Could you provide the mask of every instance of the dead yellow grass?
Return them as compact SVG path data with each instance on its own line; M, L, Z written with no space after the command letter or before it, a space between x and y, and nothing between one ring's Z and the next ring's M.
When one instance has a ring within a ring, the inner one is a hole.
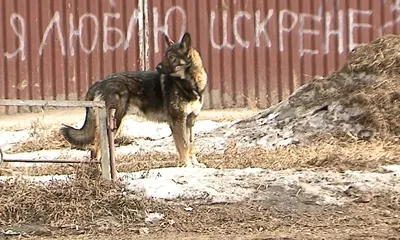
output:
M343 171L348 170L366 170L379 171L382 165L389 164L400 163L400 146L396 140L380 140L362 141L349 139L345 140L342 138L333 137L321 139L307 146L291 146L268 150L260 148L242 149L238 149L231 147L222 154L198 154L198 159L209 167L220 169L243 168L262 168L274 170L295 169L305 169ZM141 155L131 155L117 156L117 170L120 172L132 172L151 169L182 166L184 164L179 162L176 154L171 154L155 152ZM42 175L71 174L81 165L50 164L41 167L9 168L14 171L14 175Z
M399 75L400 73L400 52L398 51L400 46L400 36L388 34L388 35L383 36L376 39L367 44L363 44L355 48L352 52L348 57L346 63L343 67L341 71L344 72L348 72L372 74Z
M238 150L236 149L226 151L224 155L211 155L199 156L200 161L204 162L207 166L217 168L238 168L257 167L275 170L282 170L291 168L298 169L304 168L334 170L338 171L349 170L377 170L380 166L384 164L400 162L400 146L395 143L387 141L378 141L366 142L362 141L346 142L340 142L336 140L325 140L306 146L291 146L268 150L259 148Z
M237 149L234 144L230 147L222 154L198 154L199 161L205 163L208 167L220 169L237 168L262 168L274 170L295 169L312 169L342 171L347 170L368 170L379 171L381 165L396 163L400 163L400 145L396 138L391 139L366 141L358 140L354 136L350 137L346 135L340 136L339 135L333 136L327 134L316 139L309 145L299 146L293 145L269 150L261 148ZM117 159L117 165L118 171L128 172L144 170L155 168L182 166L175 154L155 153L150 154L122 156Z
M69 164L51 164L53 163L39 165L34 167L29 166L25 167L13 167L9 164L7 163L3 165L2 164L2 168L0 168L0 176L33 176L56 175L67 175L76 172L78 168L82 167L81 166L76 164L75 165Z
M132 224L138 221L143 221L146 204L143 202L124 195L122 186L104 180L100 178L100 173L95 166L82 166L74 172L74 177L72 180L63 182L33 183L21 180L9 180L5 182L0 182L0 226L28 223L45 224L54 227L61 227L70 228L74 226L79 226L84 228L101 221L105 222L104 218L110 217L116 219L123 226L118 226L123 228L124 223L128 222Z
M34 151L54 149L70 148L71 146L64 138L58 130L51 127L51 126L43 124L39 120L31 122L30 133L31 140L23 141L18 142L14 147L6 152L9 153L32 152Z
M350 53L344 65L337 71L326 77L315 78L308 84L299 91L289 97L290 106L302 109L311 109L324 106L332 108L338 107L344 107L340 113L346 114L346 112L356 112L358 116L349 118L351 119L341 120L351 125L361 125L364 131L369 131L375 136L381 139L400 135L400 36L394 35L386 35L371 42L360 46ZM336 117L328 112L324 118L336 121ZM341 122L335 122L340 126Z
M7 150L6 153L10 154L26 152L31 152L43 150L53 150L69 148L75 147L66 141L66 140L61 134L58 128L51 126L43 124L39 121L33 121L29 130L30 132L30 140L23 141L23 140L14 145L11 149ZM135 138L124 136L116 136L115 141L116 146L129 145L135 142ZM90 147L90 145L83 148L88 150Z
M342 102L345 106L356 107L361 107L364 111L363 115L356 121L362 124L372 130L382 138L388 135L395 136L400 135L400 36L394 35L387 35L376 39L368 44L364 44L358 47L349 55L345 65L336 73L341 74L348 74L352 79L355 84L353 84L356 91L344 92L348 96L344 96ZM362 85L363 79L367 79L372 76L379 79L373 84L366 85L361 89L356 87Z

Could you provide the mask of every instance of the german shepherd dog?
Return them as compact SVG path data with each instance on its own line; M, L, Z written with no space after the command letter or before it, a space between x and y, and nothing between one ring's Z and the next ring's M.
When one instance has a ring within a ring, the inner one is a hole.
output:
M115 129L117 133L125 114L132 113L154 122L165 122L169 124L180 161L185 163L186 167L207 167L203 164L198 162L196 155L193 127L203 105L204 92L207 84L207 74L203 66L199 52L192 47L190 33L185 33L180 42L175 43L165 35L165 39L168 46L163 58L154 71L143 71L123 72L112 74L102 80L95 82L89 89L86 95L86 101L104 100L108 114L111 109L115 109ZM94 108L86 108L86 118L82 127L78 129L65 125L59 130L65 139L73 145L83 147L93 143L98 159L99 153L99 125Z

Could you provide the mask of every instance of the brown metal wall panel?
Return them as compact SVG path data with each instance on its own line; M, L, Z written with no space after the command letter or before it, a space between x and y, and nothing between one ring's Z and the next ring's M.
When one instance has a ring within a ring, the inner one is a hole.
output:
M53 98L54 91L56 82L54 74L54 70L55 66L52 62L54 58L52 56L55 51L62 51L63 49L62 42L63 41L55 41L55 36L57 35L59 26L56 24L59 17L59 13L55 12L52 0L40 0L40 9L39 14L41 17L41 28L43 33L42 36L41 47L42 51L40 54L41 66L41 73L42 77L41 86L44 99L49 99ZM52 34L50 31L50 27L52 27ZM45 68L45 66L49 66L49 68Z
M257 107L264 106L268 105L268 99L266 98L267 94L267 73L269 68L267 58L267 51L259 51L254 47L255 57L255 87L256 101ZM261 25L260 22L267 17L268 13L268 9L266 5L266 1L254 1L254 5L255 15L257 14L259 21L255 19L254 24L253 35L247 36L248 39L251 39L251 36L254 36L256 27ZM262 48L267 49L267 44L264 36L258 44ZM226 91L229 92L234 92L232 91Z
M109 0L99 0L100 5L101 13L103 13L102 19L103 25L103 51L102 56L103 75L107 75L113 72L115 67L115 63L114 59L115 59L114 51L111 50L115 42L113 38L115 38L115 33L107 30L108 26L114 26L115 22L115 15L114 8L109 5L111 5Z
M268 87L268 95L270 104L273 104L272 99L279 99L279 86L280 82L279 59L280 48L279 39L279 29L278 25L279 19L279 9L278 4L279 0L274 0L270 1L267 1L267 5L271 15L270 20L267 22L270 24L263 27L266 36L270 37L268 49L267 47L269 65L269 74L267 75ZM257 50L262 50L262 47ZM269 34L273 32L275 34ZM257 41L257 35L256 38Z
M13 29L11 23L11 21L16 30L17 28L17 23L16 16L12 15L15 11L15 6L12 1L7 1L3 3L3 8L5 12L5 17L6 15L5 22L6 24L4 33L6 34L5 42L4 43L7 56L12 56L16 48L17 37L14 35L10 36L6 33L13 32ZM18 74L17 66L18 58L11 58L6 60L5 67L5 73L6 71L5 78L6 76L5 91L6 89L5 96L7 98L17 98L17 90L16 88L18 79L17 72ZM7 108L7 113L15 113L18 109L14 107Z
M2 99L6 98L6 91L7 81L5 81L6 77L6 66L7 62L5 58L6 57L0 56L0 99ZM6 36L5 31L5 27L0 27L0 52L3 53L5 52L5 42ZM5 26L6 24L6 15L4 10L0 10L0 26ZM0 114L4 114L6 113L6 109L4 106L0 106ZM5 2L3 1L4 2L0 2L0 9L4 9L5 7Z
M119 0L14 0L0 0L0 55L0 98L39 99L45 99L70 100L83 98L89 86L94 82L113 72L120 71L144 69L139 53L139 36L145 35L139 32L139 21L144 22L137 1ZM33 109L27 108L8 108L0 107L0 113L26 112Z
M65 0L67 8L65 11L66 16L66 20L68 24L67 32L68 44L67 71L68 80L67 97L68 100L78 100L79 78L80 66L79 62L80 52L80 40L79 42L81 36L79 32L79 17L77 9L77 0ZM100 48L101 44L97 47ZM79 33L79 36L75 35ZM103 41L99 41L100 43ZM98 4L95 5L98 6ZM82 33L83 36L83 30Z
M188 29L197 29L193 40L197 41L194 43L197 47L199 51L203 58L203 63L208 72L210 68L210 62L212 47L210 44L209 38L201 35L205 34L209 35L209 27L206 23L210 20L204 16L209 16L209 7L210 5L208 1L195 1L193 2L188 2L187 6L195 6L194 9L188 11L188 14L194 12L196 17L188 22ZM212 108L211 102L211 98L210 94L211 90L210 85L208 85L208 90L206 93L205 100L204 104L205 108ZM233 88L233 77L230 73L226 73L226 79L227 84L230 84L230 87ZM232 56L229 61L232 62ZM225 101L229 101L229 99L225 99ZM229 69L231 70L235 68Z
M147 60L152 69L158 64L157 59L162 59L162 52L165 51L165 42L161 35L160 37L160 32L162 29L164 21L164 15L165 11L163 1L148 0L148 10L149 14L148 22L149 28L148 39L149 39L148 43L151 50L151 54L147 52ZM174 36L170 36L173 38Z
M231 77L229 73L223 76L221 70L227 67L229 68L230 66L229 62L223 63L221 58L226 50L219 51L212 48L209 57L208 55L209 60L207 68L213 74L209 80L210 90L210 106L217 108L222 108L221 89L221 85ZM214 12L215 19L220 19L220 22L216 22L210 23L210 28L213 24L213 31L209 30L209 34L211 41L216 41L213 43L222 43L225 37L227 43L232 42L232 36L224 36L223 28L231 28L228 23L223 21L223 16L229 14L229 7L222 7L223 1L209 1L209 13ZM244 78L243 74L244 74L243 70L241 69L241 65L237 65L236 69L237 71L235 76L242 79ZM237 95L241 95L243 90L242 85L243 81L235 82L240 84L240 86L236 86L236 91ZM241 47L239 50L240 57L243 59L243 49ZM207 14L203 19L206 19ZM204 33L200 33L203 35ZM236 55L234 58L236 59Z
M67 33L66 20L68 17L66 14L66 8L65 1L61 0L53 0L51 4L52 4L52 11L50 14L54 16L54 12L58 10L59 14L60 24L60 29L57 29L52 40L61 43L59 48L52 49L51 54L50 63L46 66L51 66L51 71L52 73L50 81L54 83L52 97L47 97L51 99L54 98L58 100L65 100L67 95L68 77L67 66L67 60L63 54L67 55L68 47L66 44ZM64 52L62 51L64 47Z
M311 39L312 46L311 51L313 55L313 69L312 76L319 75L326 75L325 62L325 56L322 52L322 45L324 41L323 37L325 33L324 24L325 9L325 5L324 0L315 0L312 5L312 10L308 19L311 23L309 28L314 32L309 34Z
M343 48L338 51L337 53L333 53L329 52L328 55L337 54L339 59L338 60L337 67L339 68L341 64L345 62L346 60L346 53L350 50L348 49L349 41L349 13L348 9L349 7L348 0L336 0L338 1L337 6L338 12L342 12L343 14L343 18L342 22L339 18L337 18L338 24L342 24L342 29L338 27L336 30L340 33L340 35L336 35L338 40L342 42Z
M280 76L278 84L279 94L278 92L279 99L286 98L289 91L290 85L290 74L289 76L290 68L289 64L290 42L290 34L287 29L293 29L296 25L296 19L292 13L291 13L289 5L288 0L280 0L278 3L279 9L282 9L279 18L278 22L281 27L281 31L279 33L280 48L281 46L280 52L278 56L279 62L278 60L279 68L279 76Z
M249 37L254 36L254 31L255 25L254 21L251 21L251 12L255 12L255 5L253 0L248 1L242 1L242 8L244 12L240 16L242 18L238 18L238 28L242 30L238 32L239 34L239 40L244 46L244 60L247 64L243 68L245 81L243 81L243 93L246 97L245 100L245 104L249 106L257 106L256 91L256 65L257 63L255 59L255 48L250 48L250 44Z
M305 18L304 16L303 23L300 23L302 30L301 30L304 33L298 35L302 35L302 39L303 40L299 40L298 47L299 45L299 50L302 60L303 64L303 69L301 77L305 80L302 81L305 82L312 78L313 74L314 67L313 64L313 54L309 53L308 52L313 50L312 41L313 37L316 37L309 34L304 34L306 30L312 29L310 18ZM312 14L312 0L305 0L302 5L301 13L300 18L303 16Z
M384 34L400 34L400 0L377 1L371 0L180 0L0 0L0 98L45 99L71 100L83 98L89 86L94 82L113 72L154 68L161 59L166 46L162 32L167 32L170 37L178 41L184 31L190 31L194 46L201 52L209 77L209 83L205 101L205 108L219 108L256 106L264 108L285 98L297 88L308 81L315 75L327 75L338 69L345 62L347 52L360 43L368 42ZM0 113L12 113L33 110L29 108L0 108Z
M150 21L149 26L150 32L149 36L150 50L148 54L150 68L154 68L165 49L165 45L154 46L155 42L163 41L159 34L160 26L168 26L167 34L176 39L180 37L180 29L185 25L195 38L194 45L200 49L209 75L209 90L206 105L213 108L254 106L255 102L259 107L266 107L285 98L297 88L317 75L327 75L338 69L346 59L346 53L357 44L367 42L383 34L394 33L400 28L399 20L400 8L398 0L380 2L371 0L366 1L330 0L264 0L221 1L217 0L199 1L188 0L172 1L149 0ZM154 12L158 16L158 29L154 25ZM181 14L186 15L186 22L182 22ZM158 39L154 40L154 31L156 31ZM170 11L178 7L180 11ZM168 14L167 23L163 22ZM201 19L199 24L192 24Z
M324 15L324 33L323 37L325 44L322 50L322 54L325 56L324 63L325 63L324 68L324 75L328 75L334 71L338 68L337 63L338 65L338 56L337 54L341 45L338 39L337 34L338 36L337 29L342 24L338 22L338 16L342 16L344 13L337 11L337 0L325 0L324 3L324 8L326 12ZM328 53L334 53L329 55L328 57Z
M289 76L291 77L290 82L290 88L288 93L285 94L289 94L299 87L302 83L301 72L301 62L300 51L295 47L296 43L300 41L300 38L298 34L293 34L290 36L289 55ZM290 1L290 7L293 12L301 12L300 10L302 3L299 2L301 1ZM299 29L299 27L295 25L294 29Z
M139 24L137 23L137 19L139 15L138 5L136 1L125 1L121 0L122 11L123 15L122 21L124 28L126 32L126 37L123 49L126 53L122 55L123 57L123 63L125 71L136 69L141 69L140 66L139 41Z

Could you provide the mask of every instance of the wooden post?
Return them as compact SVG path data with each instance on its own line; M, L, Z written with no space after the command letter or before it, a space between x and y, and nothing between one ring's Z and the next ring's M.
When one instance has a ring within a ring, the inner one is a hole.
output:
M117 178L117 173L115 161L115 151L114 136L114 132L116 127L115 116L116 109L115 108L111 108L110 111L108 118L108 129L107 129L109 145L110 158L111 178L114 182Z
M1 166L4 160L3 157L3 153L1 149L0 150L0 166Z
M106 108L99 108L98 111L99 124L100 138L101 159L102 177L108 180L111 180L111 171L110 166L111 168L110 160L109 143L108 136L107 131L108 133L107 126L107 117Z

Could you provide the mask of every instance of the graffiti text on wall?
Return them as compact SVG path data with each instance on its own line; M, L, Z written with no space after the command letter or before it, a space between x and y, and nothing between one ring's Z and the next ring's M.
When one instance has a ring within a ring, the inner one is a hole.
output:
M285 9L277 12L270 8L266 13L259 10L254 12L242 11L235 12L233 16L228 16L228 12L224 10L218 14L214 11L210 11L208 17L208 43L216 50L240 48L270 48L275 47L284 52L288 34L298 34L298 47L301 56L308 54L329 54L330 46L336 39L338 53L343 53L345 48L345 38L348 38L348 48L351 49L358 45L354 38L354 31L361 28L369 29L374 27L367 21L358 21L359 17L368 18L372 17L372 10L361 10L355 9L339 10L335 13L321 11L317 14L301 13L295 12ZM139 21L143 21L143 15L138 9L134 9L131 15L127 17L126 30L111 25L111 20L122 21L121 13L103 13L101 19L93 13L86 13L79 16L69 14L67 22L63 22L58 11L54 12L53 16L47 23L39 39L40 43L37 51L40 57L46 49L47 44L51 39L51 35L56 36L56 43L62 55L74 56L78 50L90 54L97 49L103 52L112 51L119 49L127 50L133 43L132 39L135 34L139 37L144 37L137 27ZM164 44L160 37L161 32L170 32L172 27L176 27L181 36L187 29L187 18L190 17L181 6L173 6L166 10L162 19L157 8L152 8L152 32L154 37L152 42L148 42L155 52L159 51L160 44ZM17 40L16 48L8 47L3 56L9 59L19 56L22 61L26 60L28 40L27 31L29 24L25 17L17 13L9 15L10 32L6 34L13 34ZM316 37L322 37L324 43L312 49L305 46L305 38ZM400 17L378 26L380 34L387 28L400 22ZM169 26L174 13L182 19L180 26ZM391 7L392 12L400 13L400 1L396 1ZM244 35L240 30L239 26L246 26L251 34ZM305 26L311 22L321 27L312 29ZM91 42L86 42L82 39L87 38L87 34L91 34ZM110 37L113 33L116 37L116 41L111 44ZM85 32L84 28L91 25L91 33ZM274 31L271 30L271 23L273 27Z

